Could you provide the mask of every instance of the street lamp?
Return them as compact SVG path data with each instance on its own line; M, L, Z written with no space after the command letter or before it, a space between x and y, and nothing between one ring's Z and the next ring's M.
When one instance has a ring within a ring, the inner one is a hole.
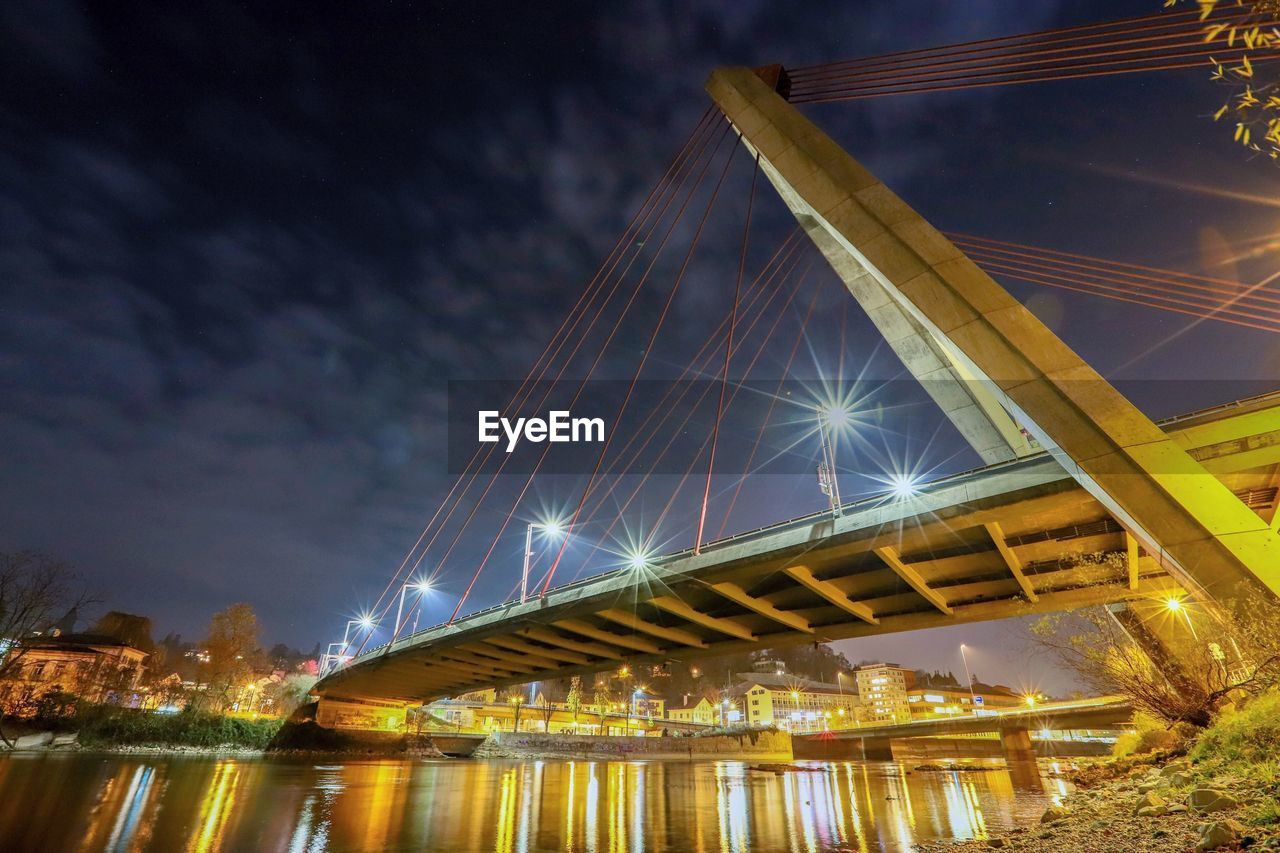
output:
M545 536L550 539L558 538L564 531L564 526L559 522L554 520L547 522L532 522L527 525L520 598L521 603L525 603L527 599L528 581L533 553L533 531L537 529L542 530Z
M519 726L520 708L524 701L523 696L518 693L509 696L509 701L514 707L513 733L518 732Z
M405 596L408 590L413 589L419 592L419 596L424 595L432 589L431 585L429 580L412 580L406 582L401 586L395 626L395 634L399 633L401 626L402 613L404 605ZM416 633L417 621L417 609L415 609L414 621L414 625L412 633Z
M822 458L817 470L820 491L829 498L829 505L834 517L840 517L842 503L839 490L836 463L835 443L832 433L833 428L838 429L849 422L849 411L838 405L816 407Z
M974 716L977 716L977 706L973 683L973 679L967 662L966 649L966 645L962 642L959 647L963 663L968 684L971 700L971 709Z

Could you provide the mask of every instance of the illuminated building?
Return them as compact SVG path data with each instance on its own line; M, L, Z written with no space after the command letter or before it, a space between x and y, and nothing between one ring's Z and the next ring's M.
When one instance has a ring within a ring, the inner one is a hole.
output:
M148 653L107 635L66 633L24 641L25 649L13 675L0 690L0 704L11 713L30 712L41 697L52 694L63 694L93 703L110 702L134 704Z
M873 723L906 721L912 716L907 694L915 685L915 672L893 663L880 663L860 666L854 673L861 702L864 721Z
M810 732L852 725L858 716L859 698L855 691L843 688L838 684L825 683L786 674L755 672L738 675L742 682L729 693L736 708L728 713L728 722L762 726L771 725L794 732Z
M686 699L686 704L681 707L667 708L667 718L674 721L710 725L716 725L719 721L719 710L705 697L700 697L695 703L691 704Z

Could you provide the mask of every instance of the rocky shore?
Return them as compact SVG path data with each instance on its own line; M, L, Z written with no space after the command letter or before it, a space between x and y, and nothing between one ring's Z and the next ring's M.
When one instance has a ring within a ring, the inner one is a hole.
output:
M1053 853L1126 853L1138 851L1280 850L1280 826L1267 824L1258 817L1276 806L1274 783L1225 774L1214 774L1181 757L1163 760L1149 759L1084 763L1071 777L1077 789L1043 813L1038 823L989 838L918 845L920 851L959 853L997 849Z

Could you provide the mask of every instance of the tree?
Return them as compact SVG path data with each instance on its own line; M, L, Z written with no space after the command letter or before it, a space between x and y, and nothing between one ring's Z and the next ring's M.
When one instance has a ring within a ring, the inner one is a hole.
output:
M11 682L19 673L27 648L23 640L44 631L62 614L87 603L86 595L73 591L77 580L66 564L46 554L25 551L14 553L0 553L0 691L8 698L5 682ZM12 745L0 729L0 741Z
M1181 638L1170 660L1156 662L1104 608L1044 617L1032 626L1032 634L1039 646L1076 674L1094 693L1126 695L1136 707L1170 724L1186 723L1196 727L1207 727L1218 710L1236 697L1257 695L1280 685L1280 606L1270 601L1254 601L1229 608L1203 607L1171 599L1174 603L1160 618L1172 620L1166 629L1177 628Z
M205 651L209 659L204 669L207 688L204 697L210 707L221 709L231 696L259 670L261 654L258 645L259 624L252 607L245 603L236 603L212 616Z
M606 731L607 716L610 706L614 700L613 696L609 689L607 682L597 682L593 698L593 703L596 707L599 720L599 733L603 735Z
M109 611L92 626L89 633L98 634L111 637L149 654L155 651L155 644L152 638L152 622L151 618L115 611Z
M1228 61L1210 60L1211 80L1222 85L1228 93L1225 101L1214 114L1214 121L1230 121L1234 141L1249 150L1280 162L1280 75L1261 64L1262 60L1274 58L1280 39L1273 24L1280 11L1280 0L1193 0L1201 12L1201 20L1210 18L1218 8L1232 8L1230 20L1206 20L1203 28L1204 42L1236 57ZM1165 7L1190 4L1191 0L1165 0Z
M579 713L581 712L583 704L582 699L581 680L580 676L573 676L570 684L570 688L565 701L566 710L571 713L575 731L577 726Z

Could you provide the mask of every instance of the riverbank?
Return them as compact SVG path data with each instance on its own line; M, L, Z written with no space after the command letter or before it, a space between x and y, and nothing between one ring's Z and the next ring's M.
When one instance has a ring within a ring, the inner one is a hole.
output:
M952 853L996 849L1052 853L1126 853L1132 851L1280 850L1280 763L1275 752L1280 740L1280 696L1267 696L1240 711L1225 714L1185 749L1100 761L1080 761L1070 777L1077 789L1044 812L1038 823L988 838L920 845L922 851L948 851Z

